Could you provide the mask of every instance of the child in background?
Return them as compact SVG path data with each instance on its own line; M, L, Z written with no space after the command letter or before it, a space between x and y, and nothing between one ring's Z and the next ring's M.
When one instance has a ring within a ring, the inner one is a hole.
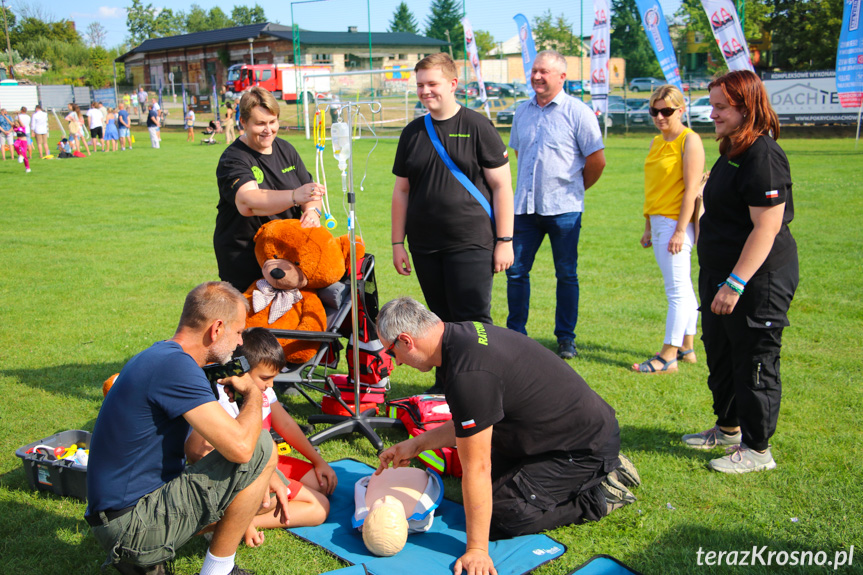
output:
M31 173L29 158L29 148L28 137L24 127L22 126L17 126L14 128L15 136L14 149L18 156L19 163L24 163L25 167L25 173Z
M186 114L185 121L185 126L187 130L187 142L194 142L194 130L195 114L193 110L189 108Z
M72 148L70 143L67 138L63 138L58 144L57 147L59 151L58 158L64 159L73 157Z
M329 502L326 495L331 495L337 484L337 478L334 471L309 442L298 425L278 401L272 387L274 378L285 365L284 352L275 337L264 328L252 328L243 332L243 345L236 349L234 357L244 356L250 365L249 374L263 395L262 429L267 433L272 428L294 449L308 459L311 463L285 455L280 455L278 468L289 489L289 527L314 526L323 523L329 512ZM263 543L265 536L256 529L285 528L271 504L270 508L262 508L246 532L244 539L247 546L256 547ZM187 463L194 463L212 451L212 446L199 434L193 430L186 442ZM233 417L237 417L239 409L235 402L231 401L220 384L219 389L219 402Z

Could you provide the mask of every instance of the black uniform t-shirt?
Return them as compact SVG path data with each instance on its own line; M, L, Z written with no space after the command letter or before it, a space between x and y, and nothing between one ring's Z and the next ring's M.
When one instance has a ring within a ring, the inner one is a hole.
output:
M243 216L238 212L235 199L237 190L249 181L256 181L260 189L283 190L294 190L313 180L294 147L283 139L275 138L271 154L262 154L252 149L238 138L222 154L216 172L219 190L219 198L213 243L221 279L230 283L241 291L245 291L250 285L262 276L260 267L255 258L253 237L261 226L269 220L298 218L302 215L299 209L293 207L283 212L269 216Z
M773 139L767 136L761 136L741 155L732 160L725 155L720 156L712 168L703 193L705 212L700 221L700 232L697 245L700 267L721 275L731 273L739 258L747 239L754 228L749 211L750 207L767 207L785 203L782 226L774 241L771 251L756 275L780 268L791 260L796 252L796 244L788 227L794 216L790 167L785 153Z
M617 428L614 410L566 363L549 350L530 338L508 329L478 322L445 323L443 350L444 391L452 413L457 437L469 437L493 425L492 448L496 455L513 459L560 451L567 451L591 454L604 447Z
M418 118L409 124L401 134L392 172L397 176L408 178L410 185L406 226L406 230L411 252L420 253L447 252L475 248L493 250L495 234L488 215L479 203L452 174L440 158L427 134L423 118ZM482 172L482 168L496 168L508 163L507 149L492 123L479 113L461 107L453 117L440 122L432 120L435 131L452 160L493 206L492 194Z

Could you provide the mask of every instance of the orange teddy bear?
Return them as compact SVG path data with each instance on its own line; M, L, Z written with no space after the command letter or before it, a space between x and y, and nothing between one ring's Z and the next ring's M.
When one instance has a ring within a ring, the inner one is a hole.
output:
M324 228L302 228L298 219L272 220L260 227L254 238L256 257L264 276L247 289L245 295L251 306L246 324L246 328L255 327L310 331L326 331L327 314L316 292L342 279L349 265L349 239L347 235L335 238ZM320 344L316 342L280 339L288 363L304 363L314 356ZM357 258L364 254L363 246L357 243Z

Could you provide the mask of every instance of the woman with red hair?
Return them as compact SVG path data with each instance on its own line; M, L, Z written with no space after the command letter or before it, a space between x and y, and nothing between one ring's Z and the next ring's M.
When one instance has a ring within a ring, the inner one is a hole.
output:
M780 357L782 329L790 324L786 315L798 283L797 247L788 227L793 218L792 184L787 156L776 142L779 136L779 123L762 81L751 71L733 71L709 83L709 90L716 135L720 143L720 156L713 167L703 193L705 213L700 220L700 233L697 246L700 266L699 285L702 316L702 329L716 426L703 432L682 436L686 446L701 449L727 446L726 456L709 461L711 469L729 474L772 469L776 466L768 443L776 428L781 398Z

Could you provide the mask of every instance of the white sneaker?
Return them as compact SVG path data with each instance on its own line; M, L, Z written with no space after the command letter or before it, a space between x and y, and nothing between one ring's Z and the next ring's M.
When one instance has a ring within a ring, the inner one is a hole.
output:
M30 170L29 168L25 170L25 173L31 173L31 168Z
M724 473L739 474L757 471L770 470L776 468L776 463L772 456L771 451L769 447L762 453L749 448L744 444L740 444L726 449L726 456L709 461L709 467L713 470Z
M18 163L23 163L24 159L22 155L19 155L18 158Z

